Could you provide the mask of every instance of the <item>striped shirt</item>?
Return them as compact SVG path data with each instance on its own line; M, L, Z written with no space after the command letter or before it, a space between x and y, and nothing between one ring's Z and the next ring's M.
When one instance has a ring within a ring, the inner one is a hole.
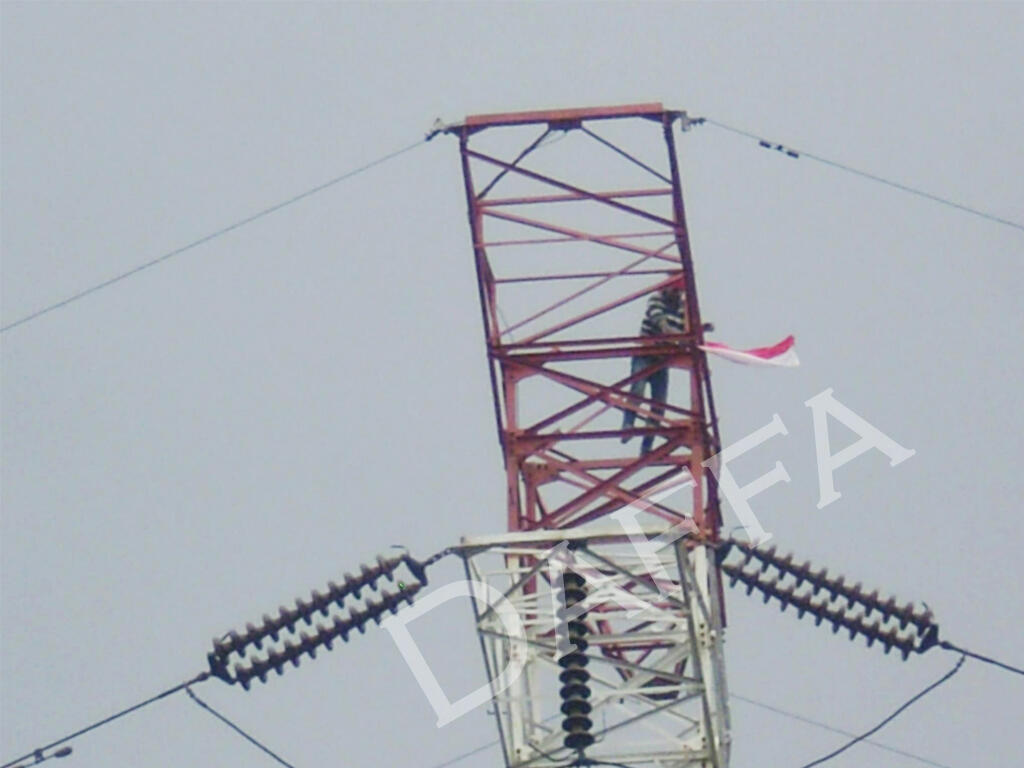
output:
M678 291L661 291L651 295L648 301L640 332L642 336L655 336L671 334L681 334L687 332L687 325L685 299L682 293Z

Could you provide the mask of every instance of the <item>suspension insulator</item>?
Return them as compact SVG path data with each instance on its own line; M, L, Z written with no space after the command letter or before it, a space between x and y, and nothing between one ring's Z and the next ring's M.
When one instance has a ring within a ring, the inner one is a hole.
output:
M328 605L332 603L340 608L343 607L344 602L347 595L343 588L333 581L329 581L327 585L327 591L326 598L329 602Z
M780 603L780 612L785 612L786 609L793 601L795 587L789 587L787 588L780 588L777 592L776 596Z
M361 583L358 577L355 576L349 572L345 572L343 578L344 585L342 588L342 597L348 594L350 594L358 600L361 596Z
M346 643L353 629L365 634L365 626L371 619L379 625L386 613L396 614L403 603L412 603L414 596L426 585L425 566L406 554L391 558L378 557L375 565L362 567L360 576L345 575L344 583L340 585L330 581L326 592L312 591L310 599L297 598L293 607L281 606L275 618L264 614L260 626L248 623L244 634L233 631L213 640L213 650L208 656L211 674L229 683L240 682L247 690L254 676L265 682L267 672L272 669L281 675L287 662L298 667L301 656L306 655L315 658L316 649L323 644L330 651L334 639L340 637ZM349 597L358 597L362 589L374 586L382 578L395 582L395 572L403 563L418 581L398 582L399 588L395 593L381 590L379 600L365 599L362 609L350 609L347 616L338 616L327 626L313 622L317 614L328 618L332 604L344 609ZM269 650L265 658L249 660L248 666L240 661L231 669L230 658L233 653L244 657L248 645L260 651L268 640L278 643L283 630L298 640L284 639L283 648ZM311 635L304 631L296 633L296 626L302 624L315 629Z
M794 577L796 586L799 588L808 577L811 571L811 565L809 561L805 561L802 565L793 567L790 571Z
M807 581L811 584L813 594L816 594L824 587L827 580L828 572L827 568L822 568L818 571L812 573L807 577Z
M741 571L741 580L747 587L746 592L749 596L757 585L758 585L757 572L756 568L749 571Z
M813 570L809 563L793 566L791 555L777 556L773 548L758 549L742 542L731 541L729 548L721 547L726 553L732 548L738 549L744 554L743 562L735 565L719 560L720 567L729 578L730 587L742 582L748 595L757 589L767 604L772 598L779 600L781 611L793 604L800 619L806 612L814 616L815 626L827 621L834 634L845 628L851 639L863 634L869 647L878 641L887 653L896 647L905 659L912 652L921 653L938 643L938 628L930 611L925 608L918 611L911 602L901 606L895 597L880 598L877 590L866 592L860 582L849 586L844 576L829 577L827 569ZM769 566L774 566L779 575L766 575ZM758 562L751 567L746 566L754 557Z
M593 724L589 717L592 708L589 700L591 693L589 686L590 674L586 669L589 660L585 654L588 647L586 636L589 630L579 616L573 617L573 608L586 599L586 580L577 572L567 571L563 574L563 592L561 596L564 607L558 611L561 618L568 618L567 633L571 650L557 660L562 669L559 679L563 684L560 690L560 696L562 700L561 711L565 717L561 725L566 734L562 742L566 748L581 752L594 743L594 737L590 732Z
M361 584L369 587L372 589L376 589L376 584L378 579L383 574L383 569L379 566L372 566L362 565L360 578Z
M298 667L300 664L300 646L290 640L286 640L284 644L284 652L280 654L280 656L283 662L291 662L294 667Z
M852 587L845 589L845 595L847 602L847 608L851 609L856 605L861 603L863 596L862 582L858 582ZM869 617L872 612L873 608L869 606L864 606L864 614L865 618Z
M300 597L295 598L295 609L297 612L299 618L309 627L312 623L312 615L315 610L311 601L307 602Z
M829 581L827 585L828 592L832 600L835 600L837 597L843 590L845 582L845 575L839 575L839 576Z
M878 608L887 621L892 616L897 607L897 602L895 596L890 596L886 601L878 603Z
M919 613L914 613L911 618L911 622L920 633L928 633L933 627L933 614L928 608Z
M330 599L330 595L322 593L317 590L313 590L311 593L312 599L311 606L315 611L319 611L321 616L325 617L328 615L330 606L333 601Z
M429 584L426 572L426 565L416 560L407 553L401 556L401 560L412 575L421 585L425 586Z
M901 629L906 629L907 625L912 621L915 615L914 610L914 606L912 602L909 602L901 608L896 609L892 614L898 619Z
M273 618L266 614L264 614L262 618L262 622L261 632L264 637L270 637L275 642L277 642L279 638L279 627Z
M350 614L350 620L354 629L355 629L361 634L365 634L365 623L369 620L371 613L367 610L364 611L354 610Z
M881 624L877 621L869 623L865 622L863 629L863 633L865 637L866 646L870 648L878 638L881 630Z
M875 589L868 593L861 595L859 601L869 612L878 611L880 603L879 598L879 590Z
M323 642L318 633L311 636L304 633L300 633L300 644L301 652L308 655L312 659L316 659L316 647Z
M791 600L792 604L796 607L798 619L802 619L804 615L811 607L811 600L810 596L804 595L795 595Z
M300 614L298 610L289 608L285 606L279 606L278 627L285 628L290 632L294 632L296 622L299 618Z
M235 667L234 672L235 677L233 682L239 682L245 690L249 690L251 686L251 680L254 675L253 665L247 666L240 664Z

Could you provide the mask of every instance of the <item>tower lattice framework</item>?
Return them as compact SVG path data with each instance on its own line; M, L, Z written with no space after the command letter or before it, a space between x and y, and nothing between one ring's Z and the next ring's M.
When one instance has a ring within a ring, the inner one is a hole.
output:
M588 765L727 766L729 747L728 715L722 652L723 619L720 576L713 554L721 522L711 460L720 446L706 358L700 348L704 331L696 289L674 134L690 124L685 112L643 105L472 116L446 130L458 136L497 426L507 478L507 534L464 539L461 548L469 577L496 588L522 619L522 633L511 633L498 612L480 605L475 613L507 767ZM649 296L675 286L685 296L685 333L643 337L639 328ZM668 396L662 403L644 385L659 371L669 371ZM574 656L558 642L566 622L578 648ZM566 620L567 607L578 600L585 612ZM567 602L563 576L572 572L573 598ZM523 670L510 685L502 675L509 667ZM653 442L648 453L639 449L645 438ZM636 421L627 427L623 415L632 412Z

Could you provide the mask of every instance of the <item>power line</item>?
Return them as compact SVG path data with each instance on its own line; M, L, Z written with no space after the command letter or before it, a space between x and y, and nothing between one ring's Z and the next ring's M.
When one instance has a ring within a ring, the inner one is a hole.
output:
M826 755L800 767L803 768L812 768L833 758L860 742L864 741L869 737L880 730L916 702L951 678L960 670L966 659L966 655L961 655L955 666L942 677L909 699L892 713L872 728L848 742L841 747Z
M203 672L195 677L134 705L37 749L31 751L15 759L3 764L0 768L9 768L22 760L31 757L39 752L43 752L87 733L109 723L187 688L189 686L204 681L209 678L209 672Z
M953 768L946 764L860 736L856 734L769 704L752 698L730 693L730 698L739 700L770 711L787 718L834 733L850 737L854 737L859 741L882 750L917 761L935 768ZM472 756L480 753L499 744L501 739L496 739L475 747L471 750L432 766L429 768L448 768ZM610 764L594 762L594 764Z
M975 653L959 647L947 641L943 641L938 644L941 648L959 653L977 660L990 664L1019 675L1024 675L1024 669L1016 667L980 654Z
M762 147L779 151L793 158L804 157L862 177L957 209L989 220L997 223L1024 231L1024 224L997 216L993 214L961 204L952 200L869 173L830 159L767 140L758 135L709 118L703 118L703 122L714 126L758 141Z
M190 688L186 688L186 692L193 701L199 706L224 723L248 741L257 747L276 761L287 768L296 768L245 731L226 717L214 709L204 701L197 696Z
M385 155L314 187L235 222L109 279L85 289L66 298L28 314L0 328L0 333L4 333L14 328L55 310L61 308L190 250L293 204L412 150L433 138L437 131L433 131L424 138L414 143Z
M44 756L42 750L33 754L33 761L30 763L26 763L15 766L14 768L27 768L36 766L43 762L53 758L65 758L71 755L73 750L69 745L54 752Z
M826 730L831 732L849 737L857 737L855 733L831 726L825 723L752 699L741 696L730 692L730 698L742 701L794 720ZM896 748L880 742L864 738L862 742L882 750L938 768L950 768L952 767L910 752Z
M496 739L481 745L471 750L430 767L432 768L447 768L461 761L495 746L500 743L500 739Z

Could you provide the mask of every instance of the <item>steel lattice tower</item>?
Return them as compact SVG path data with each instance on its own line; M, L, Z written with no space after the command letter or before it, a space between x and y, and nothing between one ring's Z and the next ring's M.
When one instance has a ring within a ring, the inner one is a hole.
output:
M461 548L469 577L499 590L522 618L525 635L513 637L495 610L479 608L476 615L507 766L585 765L727 766L729 747L727 700L721 649L723 624L720 575L712 550L719 537L719 504L709 462L720 446L703 340L703 333L675 147L674 129L689 127L687 115L652 103L617 107L471 116L445 130L458 136L497 425L507 477L507 534L464 539ZM648 296L672 285L685 293L687 332L653 337L638 333ZM632 386L664 368L671 372L667 401L662 404ZM520 664L524 672L509 686L502 686L502 669ZM558 642L566 620L575 655ZM637 443L653 437L653 450L641 455ZM587 610L576 618L565 616L576 602ZM634 411L637 423L625 429L622 414ZM641 371L630 364L638 356L648 363ZM661 534L661 544L641 544Z

